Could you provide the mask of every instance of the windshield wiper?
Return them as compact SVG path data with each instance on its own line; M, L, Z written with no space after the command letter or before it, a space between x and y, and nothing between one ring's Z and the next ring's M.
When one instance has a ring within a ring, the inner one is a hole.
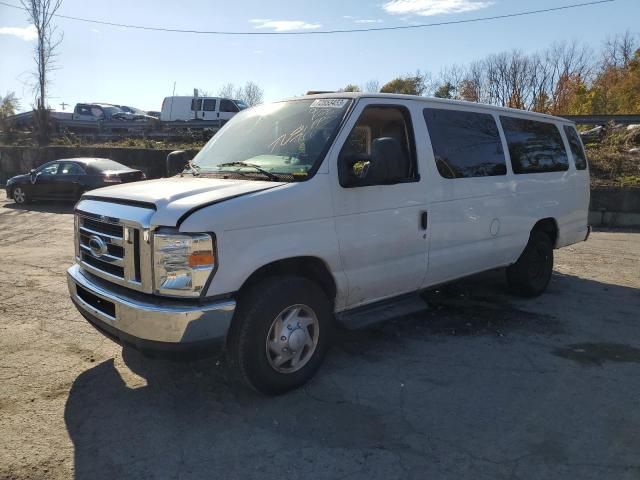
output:
M249 167L254 169L258 172L266 176L271 180L279 180L279 178L274 174L270 172L255 164L249 163L242 161L236 161L232 162L224 163L218 165L218 167L235 166L240 166Z

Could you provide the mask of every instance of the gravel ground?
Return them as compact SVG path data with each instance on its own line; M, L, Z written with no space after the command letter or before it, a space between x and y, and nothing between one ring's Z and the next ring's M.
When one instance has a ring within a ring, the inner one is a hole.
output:
M72 260L72 207L41 202L19 209L1 195L0 200L0 387L0 478L26 479L305 478L340 478L565 479L640 478L640 232L595 232L588 242L557 251L555 272L548 293L531 301L506 295L501 273L487 273L428 295L430 308L423 313L357 332L342 332L324 367L306 388L278 398L264 398L231 386L219 361L175 362L146 358L111 342L91 328L75 310L67 296L64 272Z

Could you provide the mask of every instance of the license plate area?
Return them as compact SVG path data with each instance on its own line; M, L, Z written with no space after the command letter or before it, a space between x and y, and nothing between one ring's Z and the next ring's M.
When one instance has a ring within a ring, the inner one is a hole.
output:
M115 308L115 304L96 295L80 286L81 285L76 285L76 289L77 295L80 299L90 306L102 314L115 320L116 316Z

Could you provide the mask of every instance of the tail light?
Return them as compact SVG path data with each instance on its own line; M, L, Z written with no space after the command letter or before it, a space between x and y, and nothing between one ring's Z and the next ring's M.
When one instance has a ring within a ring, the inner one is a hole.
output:
M106 175L103 177L103 181L106 183L121 183L121 179L119 176L115 175Z

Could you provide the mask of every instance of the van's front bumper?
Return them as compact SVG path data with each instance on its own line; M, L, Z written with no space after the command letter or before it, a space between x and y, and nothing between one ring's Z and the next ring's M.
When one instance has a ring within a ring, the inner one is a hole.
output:
M207 349L223 346L237 303L231 299L208 302L169 299L136 292L110 283L88 273L76 264L67 270L68 289L72 300L80 312L92 325L117 342L145 351L180 352Z

